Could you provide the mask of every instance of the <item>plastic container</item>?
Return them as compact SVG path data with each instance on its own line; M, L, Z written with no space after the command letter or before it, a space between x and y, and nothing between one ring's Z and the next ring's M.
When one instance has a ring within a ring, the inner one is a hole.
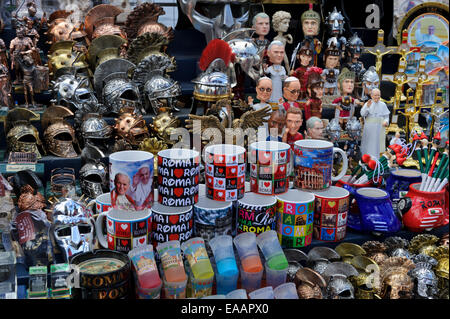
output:
M226 299L248 299L247 293L245 289L237 289L232 291L227 294L226 295Z
M250 273L258 273L262 271L263 267L258 250L256 241L256 237L255 233L248 232L242 233L236 236L233 241L237 250L243 270Z
M208 279L214 276L214 272L211 265L206 249L204 239L200 237L195 237L181 244L181 248L190 266L194 278L199 280L204 279Z
M272 287L270 286L266 286L268 287L261 288L251 292L247 295L249 295L249 299L274 299L274 292Z
M146 289L150 289L158 287L161 289L162 282L158 271L156 263L152 244L147 246L138 247L131 250L128 255L132 262L136 273L138 283L141 288Z
M263 233L259 235L256 239L257 244L260 248L267 262L268 267L275 270L280 270L288 268L288 262L279 242L276 231L271 230Z
M299 299L295 283L291 282L287 283L285 283L278 286L274 289L274 295L275 299Z
M274 288L286 282L287 273L289 266L283 269L274 269L269 266L267 262L265 263L266 271L266 284L267 286L271 286Z
M260 288L261 287L261 283L264 270L264 268L261 268L261 270L257 272L246 272L241 266L240 270L241 278L241 287L247 291L248 292L250 292Z
M180 242L176 240L160 243L157 245L156 249L158 253L161 260L161 263L164 274L165 280L168 282L183 282L187 280L186 274L181 253Z

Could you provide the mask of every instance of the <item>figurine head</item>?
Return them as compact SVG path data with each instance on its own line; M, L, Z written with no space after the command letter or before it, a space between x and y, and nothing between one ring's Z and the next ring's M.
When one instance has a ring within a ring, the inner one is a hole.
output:
M283 83L283 96L287 101L292 102L297 101L299 96L301 87L299 79L296 77L287 77Z
M257 96L256 97L262 102L266 102L270 99L272 91L272 80L267 77L263 77L258 80L256 87L256 92Z
M284 44L280 41L272 41L269 45L267 51L267 53L269 57L270 62L277 65L281 65L284 59L285 52L285 48Z
M376 71L374 66L372 66L363 74L362 81L365 95L370 95L372 90L376 88L379 88L380 80L377 72Z
M270 29L270 18L266 13L262 12L256 14L253 19L252 22L252 26L255 30L255 33L260 36L265 36L269 33Z
M376 88L371 91L371 96L372 100L376 103L380 101L381 92L380 91L378 88Z
M313 52L310 47L309 45L309 41L305 41L305 42L299 50L297 54L297 58L299 61L301 65L301 66L306 67L311 65L311 63L313 56Z
M338 36L343 34L344 28L344 18L340 11L338 12L335 6L333 12L329 13L328 17L326 18L325 23L327 25L329 34L333 36Z
M287 110L286 115L286 127L289 133L289 134L294 135L297 133L301 126L303 122L303 118L301 109L296 107L291 107Z
M310 67L305 74L307 78L307 88L308 96L311 98L316 99L320 99L324 96L323 95L324 82L321 76L322 70L322 69L315 67Z
M286 113L279 109L271 113L270 117L268 121L269 133L272 129L276 129L278 135L281 135L284 128L286 124Z
M355 73L351 71L346 68L343 68L338 78L338 82L339 88L342 94L347 95L351 94L353 92L355 80Z
M324 126L322 121L319 117L311 116L306 122L307 135L312 139L323 139L323 134Z
M272 17L272 21L273 27L276 32L287 32L291 18L291 14L289 12L283 11L276 11Z
M339 46L339 41L338 43L337 38L334 37L329 39L327 43L327 47L324 53L324 56L325 68L331 69L332 68L337 68L339 64L341 53Z
M34 16L36 15L37 11L36 4L35 5L34 1L29 1L27 4L27 9L29 16L35 17Z
M356 33L349 39L347 47L349 52L348 51L349 56L353 59L359 59L359 58L362 53L364 49L364 44L362 40L359 37L357 33Z
M316 36L319 34L320 26L321 19L319 13L315 12L317 11L312 10L312 4L310 4L309 9L302 14L301 19L303 33L305 37L310 36Z

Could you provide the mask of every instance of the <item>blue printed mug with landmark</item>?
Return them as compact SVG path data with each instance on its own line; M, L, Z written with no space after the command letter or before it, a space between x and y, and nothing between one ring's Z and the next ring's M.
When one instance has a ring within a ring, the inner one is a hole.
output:
M345 175L348 165L348 160L345 152L341 148L333 147L333 143L322 140L306 139L302 140L296 141L294 145L294 160L295 176L294 184L296 188L303 189L317 190L326 189L330 187L333 181L337 181ZM340 172L338 176L332 176L333 163L334 153L338 153L341 155L343 164Z

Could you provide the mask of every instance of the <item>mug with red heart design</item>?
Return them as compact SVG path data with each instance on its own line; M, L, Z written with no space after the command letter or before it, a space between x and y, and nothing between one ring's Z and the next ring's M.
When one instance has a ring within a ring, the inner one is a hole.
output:
M259 141L251 144L249 148L250 170L250 182L252 192L265 195L284 194L289 188L288 173L290 158L290 148L289 144L275 141Z
M181 243L191 238L193 233L193 227L194 219L193 206L175 207L168 206L156 203L152 207L152 237L153 245L156 246L157 244L173 240L179 240Z
M178 149L172 148L158 152L158 202L163 205L177 207L187 206L195 204L198 200L199 182L199 174L200 170L199 166L200 158L199 152L188 149Z
M226 144L209 145L205 150L205 162L206 196L211 199L219 201L234 201L243 197L245 192L245 173L246 169L245 158L245 148L236 145Z
M348 214L349 214L349 199L350 193L345 189L340 187L332 186L325 190L319 190L311 191L315 196L314 219L314 228L313 233L315 238L322 241L327 241L334 242L343 240L346 234Z
M95 226L97 237L101 246L113 250L124 252L128 252L134 248L147 245L151 243L152 213L150 209L146 209L139 211L128 211L112 208L107 211L100 214L97 218ZM106 235L104 231L104 225L106 221Z

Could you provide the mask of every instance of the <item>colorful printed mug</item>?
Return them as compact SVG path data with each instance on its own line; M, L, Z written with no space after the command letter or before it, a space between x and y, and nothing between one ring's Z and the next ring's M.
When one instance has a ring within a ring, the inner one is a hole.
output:
M307 246L311 243L313 234L313 228L314 206L315 197L314 194L294 189L290 189L285 193L277 196L276 230L280 243L283 248L294 248Z
M169 149L158 152L158 202L163 205L179 207L192 205L198 201L199 185L198 187L200 170L199 166L200 158L199 152L193 150L183 149Z
M108 210L112 207L111 204L111 199L109 191L108 193L103 193L96 197L96 199L89 202L95 204L96 213L99 214Z
M332 242L344 240L346 233L349 205L349 199L350 193L346 189L334 186L332 186L325 190L320 190L310 191L315 195L314 222L314 238L323 241L328 241Z
M193 233L193 210L192 206L176 207L165 206L158 203L155 203L152 207L152 233L153 245L155 246L159 243L166 242L172 240L178 240L183 242L191 238Z
M320 190L330 188L332 181L337 181L343 177L347 171L348 161L346 153L342 149L334 147L332 143L324 140L304 139L306 140L299 140L294 143L294 162L295 176L294 187L301 189ZM332 176L333 162L335 152L341 154L343 162L343 165L340 174L337 176Z
M199 201L194 206L194 231L195 235L203 238L206 242L218 235L231 235L232 233L233 207L232 202L225 202L215 201L204 196L200 196Z
M288 173L290 157L290 148L289 144L275 141L259 141L251 144L249 148L250 174L250 183L251 191L259 194L270 195L285 193L289 189Z
M252 232L257 235L266 231L267 230L275 230L275 216L277 199L273 196L266 196L250 192L245 194L243 198L237 201L237 213L238 211L237 220L237 234L245 232Z
M154 198L153 185L154 162L154 157L152 153L144 151L138 151L132 150L130 151L123 151L112 153L109 157L110 187L111 203L114 208L126 210L141 210L152 206Z
M246 168L245 159L245 148L236 145L222 144L210 145L205 150L205 162L206 196L211 199L219 201L234 201L243 197L245 192L245 172Z
M101 246L113 250L124 252L128 252L134 248L147 245L151 243L152 213L150 209L146 209L139 211L127 211L111 208L106 212L102 212L97 218L95 226L97 237ZM106 220L106 235L104 232L103 227L105 218Z

